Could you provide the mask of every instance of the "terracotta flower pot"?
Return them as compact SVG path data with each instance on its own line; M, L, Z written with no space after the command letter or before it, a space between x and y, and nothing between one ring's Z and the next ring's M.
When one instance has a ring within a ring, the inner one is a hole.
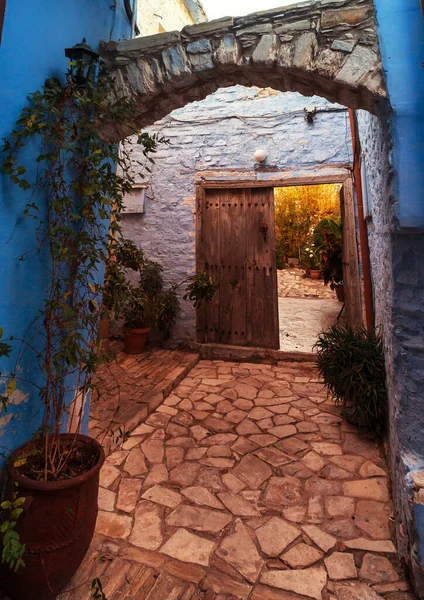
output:
M320 276L321 271L319 270L310 269L310 277L313 279L317 280L321 277Z
M31 480L17 472L13 466L16 459L31 450L34 443L30 442L20 447L12 454L8 469L8 490L7 495L10 500L17 489L18 497L25 497L24 511L17 521L16 530L19 534L21 542L26 544L26 551L23 558L25 565L15 573L5 564L2 568L2 576L7 592L13 600L53 600L67 585L80 566L88 550L94 533L98 510L99 473L105 459L103 448L96 440L82 435L77 435L77 443L89 446L98 453L97 462L88 472L74 478L53 482ZM74 434L62 434L61 439L74 438Z
M336 284L334 287L334 289L336 293L337 298L339 302L344 302L345 300L344 289L344 285Z
M145 328L131 328L127 326L124 326L124 342L125 346L124 349L126 353L133 354L138 354L142 352L146 345L150 331L151 331L151 327Z

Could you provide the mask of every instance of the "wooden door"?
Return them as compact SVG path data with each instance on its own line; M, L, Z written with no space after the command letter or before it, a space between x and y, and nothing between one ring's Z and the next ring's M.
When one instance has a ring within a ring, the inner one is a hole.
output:
M198 340L203 343L215 343L239 346L250 346L279 349L277 279L275 244L274 201L273 188L225 188L204 189L199 186L197 198L197 271L208 273L219 287L212 302L204 304L198 314Z
M351 180L347 180L343 185L341 192L341 208L343 227L343 273L345 289L346 317L348 322L355 326L359 326L363 324L362 311L362 297L359 264L354 201L353 196L353 188Z

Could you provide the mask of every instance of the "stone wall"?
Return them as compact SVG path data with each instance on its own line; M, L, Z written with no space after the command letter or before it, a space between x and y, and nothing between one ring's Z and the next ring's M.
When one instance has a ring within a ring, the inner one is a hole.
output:
M388 128L383 118L372 115L365 111L357 111L358 126L363 154L363 165L368 185L368 201L370 214L367 219L367 224L371 258L374 299L374 303L377 323L382 324L390 319L392 296L391 230L395 219L395 195L393 181L393 171L391 163L391 145Z
M368 181L371 213L368 224L375 306L377 324L381 325L384 335L389 401L389 437L392 478L399 552L414 581L420 598L424 597L424 450L424 399L422 389L424 370L423 324L424 320L424 234L403 230L398 227L392 144L389 127L391 115L381 114L379 118L359 110L358 122Z
M140 35L144 36L157 34L166 31L180 30L187 25L191 25L197 22L188 8L186 0L138 0L138 24L140 31Z
M137 124L142 128L149 125L190 101L202 99L219 88L237 84L271 87L281 91L296 91L308 96L317 95L353 108L361 108L374 112L380 102L384 102L387 98L377 38L373 4L372 0L309 0L305 2L237 18L229 17L186 27L182 30L116 43L112 42L103 44L102 56L116 79L118 92L134 97L138 106Z
M254 169L254 153L257 148L264 148L269 154L265 165L281 169L329 164L347 164L351 162L351 144L347 110L318 97L306 99L298 94L237 86L221 90L200 102L195 102L173 113L148 130L170 139L170 145L161 149L156 156L152 177L152 186L147 193L145 214L127 216L124 220L124 234L144 248L148 255L160 261L164 267L167 279L181 280L195 270L195 176L203 171L231 169ZM184 301L173 336L174 342L195 338L195 311ZM318 111L313 125L307 125L304 116L304 106L316 105Z

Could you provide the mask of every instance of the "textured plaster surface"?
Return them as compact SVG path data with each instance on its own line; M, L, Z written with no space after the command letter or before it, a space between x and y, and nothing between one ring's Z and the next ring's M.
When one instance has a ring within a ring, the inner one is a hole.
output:
M186 26L194 23L193 19L188 9L184 0L156 0L153 2L150 0L138 0L138 24L141 36L152 35L165 31L179 30Z
M306 99L299 94L237 86L219 91L202 101L192 103L172 113L149 129L150 133L157 133L169 139L170 144L160 149L155 158L151 180L152 184L147 193L145 214L126 216L123 223L125 236L133 240L163 265L167 281L180 281L195 270L195 176L205 171L231 169L253 169L255 162L253 156L256 149L263 148L268 154L266 166L280 169L330 164L349 164L351 160L350 133L345 109L318 97ZM189 303L182 301L181 309L173 335L174 342L195 338L195 312ZM304 106L316 105L318 111L313 125L308 125L304 118ZM140 151L136 149L133 158L141 159Z

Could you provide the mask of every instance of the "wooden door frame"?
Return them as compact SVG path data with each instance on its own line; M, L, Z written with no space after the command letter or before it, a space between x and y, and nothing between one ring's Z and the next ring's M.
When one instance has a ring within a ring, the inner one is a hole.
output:
M201 213L199 208L204 202L206 190L221 188L225 189L232 188L283 187L332 184L342 184L344 191L344 202L351 214L355 215L353 177L351 167L347 165L334 165L282 170L259 169L255 171L230 169L222 171L199 172L195 178L196 190L196 269L204 262L204 248L201 243L201 239L203 223L200 217ZM347 301L350 322L355 325L363 325L362 294L362 287L359 272L359 249L356 241L356 253L352 253L348 260L355 261L354 272L358 273L356 285L353 291L355 297ZM199 331L202 318L202 313L198 311L197 316L197 330ZM201 339L197 340L202 343Z

